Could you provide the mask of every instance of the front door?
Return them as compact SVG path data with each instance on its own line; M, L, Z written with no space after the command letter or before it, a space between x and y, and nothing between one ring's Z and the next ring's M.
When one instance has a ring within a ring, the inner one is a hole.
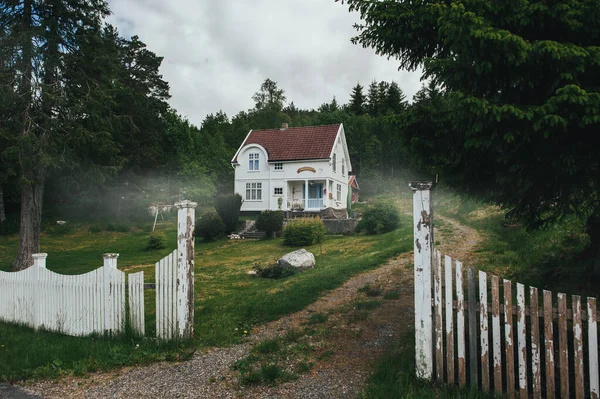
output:
M307 208L312 209L321 209L323 204L323 183L315 183L310 185L309 186L308 201Z

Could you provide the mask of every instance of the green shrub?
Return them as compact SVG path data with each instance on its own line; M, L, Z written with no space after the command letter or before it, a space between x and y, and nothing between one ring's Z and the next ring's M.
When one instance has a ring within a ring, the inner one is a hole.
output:
M146 249L149 250L155 250L162 249L166 248L166 237L161 233L155 232L150 234L148 238Z
M202 237L206 241L210 241L216 238L222 234L225 230L225 226L221 218L216 211L210 210L205 212L201 215L200 219L196 221L195 232L196 237Z
M58 225L58 223L54 229L54 233L58 235L65 235L70 234L74 231L74 226L70 223L65 223L67 224Z
M109 222L106 227L106 231L115 232L129 232L130 228L127 224L116 222Z
M102 226L97 224L94 224L89 226L88 231L90 233L100 233L102 230Z
M215 207L225 226L225 232L229 233L237 230L237 228L242 202L242 197L238 194L234 194L232 195L225 195L217 197L215 201Z
M296 219L288 223L285 228L283 233L284 239L284 244L294 246L304 246L316 244L321 242L327 231L324 224L320 218L314 219Z
M295 269L289 267L283 268L279 266L276 261L267 265L255 264L252 269L255 271L257 276L265 278L273 278L275 279L288 277L295 274Z
M266 210L257 216L256 223L256 228L260 231L266 232L267 237L271 237L273 233L281 231L283 227L283 213L280 211L276 211Z
M399 227L399 215L397 209L393 204L383 203L378 203L369 206L363 213L362 217L357 226L357 232L365 232L368 234L383 234L394 230Z

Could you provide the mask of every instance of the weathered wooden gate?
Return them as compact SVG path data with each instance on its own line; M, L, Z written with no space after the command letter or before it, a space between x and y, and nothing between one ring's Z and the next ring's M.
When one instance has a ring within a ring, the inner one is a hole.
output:
M587 306L580 296L559 293L555 296L552 292L531 287L527 291L524 284L516 283L470 268L464 269L462 263L433 250L433 211L431 205L431 182L417 182L410 185L414 192L414 243L416 374L421 378L471 386L482 391L521 397L599 398L600 392L596 298L587 297Z

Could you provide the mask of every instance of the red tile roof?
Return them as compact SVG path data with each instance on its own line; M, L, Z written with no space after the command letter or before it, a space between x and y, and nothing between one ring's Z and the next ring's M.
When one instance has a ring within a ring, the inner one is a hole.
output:
M284 161L315 159L329 159L340 125L339 123L334 125L295 127L284 129L254 130L250 133L240 148L250 144L258 144L265 148L268 152L269 162ZM237 156L232 162L237 163Z

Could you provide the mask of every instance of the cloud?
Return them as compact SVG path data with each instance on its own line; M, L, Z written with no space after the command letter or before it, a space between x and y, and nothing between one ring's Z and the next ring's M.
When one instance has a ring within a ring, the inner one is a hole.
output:
M207 114L223 110L230 116L253 107L252 97L266 77L274 80L286 93L288 101L294 101L297 107L311 109L331 100L335 96L340 103L347 102L352 88L359 80L364 87L374 80L397 81L410 99L420 87L420 72L397 71L398 62L375 55L374 50L352 45L349 40L356 33L352 27L357 20L357 15L348 13L347 7L330 0L172 0L110 0L113 15L108 19L125 36L138 35L151 51L165 58L160 71L171 86L171 105L198 127Z

